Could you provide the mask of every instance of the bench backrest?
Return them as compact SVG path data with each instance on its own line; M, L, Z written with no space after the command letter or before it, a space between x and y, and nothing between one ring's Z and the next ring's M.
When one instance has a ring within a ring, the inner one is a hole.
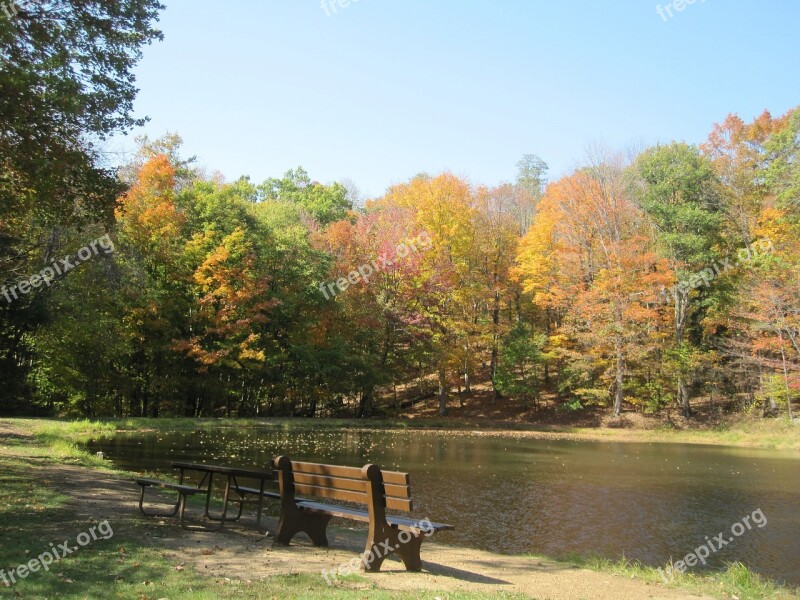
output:
M412 511L412 501L410 489L410 479L407 473L381 470L377 465L367 465L362 468L293 461L283 455L275 459L275 466L278 470L278 477L281 489L281 496L294 499L295 493L303 496L329 499L365 505L381 514L385 514L385 509L408 512Z

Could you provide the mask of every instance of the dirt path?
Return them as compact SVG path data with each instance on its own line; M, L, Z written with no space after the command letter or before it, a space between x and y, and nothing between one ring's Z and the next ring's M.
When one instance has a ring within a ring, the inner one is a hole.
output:
M107 520L114 526L115 540L134 539L165 549L165 559L177 566L194 567L198 573L214 577L247 580L264 578L272 575L330 570L350 561L363 549L366 531L348 528L345 521L330 529L331 549L314 548L302 538L290 548L272 548L271 538L253 530L254 519L246 517L222 532L188 532L180 529L174 519L150 519L138 515L138 487L130 481L100 470L64 465L55 466L48 459L34 458L27 453L25 444L7 445L13 435L17 442L27 439L26 433L15 429L12 424L0 421L0 453L29 462L32 477L45 481L69 497L69 507L80 520ZM478 550L448 546L445 533L440 535L438 544L427 540L423 546L424 572L406 573L399 562L387 559L381 573L366 576L386 590L421 590L515 592L541 599L577 599L620 600L699 598L710 599L629 578L569 567L553 562L494 554ZM274 531L276 519L267 519L267 526Z

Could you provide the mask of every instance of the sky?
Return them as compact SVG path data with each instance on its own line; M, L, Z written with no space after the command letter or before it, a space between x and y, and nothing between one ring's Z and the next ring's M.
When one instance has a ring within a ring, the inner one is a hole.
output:
M197 155L199 164L232 180L247 174L256 184L302 165L313 179L326 183L350 178L365 196L374 197L417 174L450 171L476 184L495 185L515 179L516 164L523 154L537 154L549 164L551 180L567 174L581 163L590 145L600 143L619 149L679 140L702 143L714 124L734 112L749 121L766 109L777 116L800 104L800 2L793 0L660 0L377 0L161 0L167 7L158 23L166 38L147 47L135 71L140 90L135 106L137 116L149 116L149 123L108 147L123 154L135 151L134 135L177 133L184 139L184 156Z

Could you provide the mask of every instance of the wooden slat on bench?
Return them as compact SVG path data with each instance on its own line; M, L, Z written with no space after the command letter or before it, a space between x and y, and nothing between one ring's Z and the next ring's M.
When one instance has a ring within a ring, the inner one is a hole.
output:
M367 500L367 494L348 490L302 484L295 483L295 490L297 494L318 497L362 504L366 504Z
M386 496L385 499L385 505L387 509L392 510L397 510L407 512L411 512L413 508L412 500L408 499L400 499Z
M356 479L344 478L294 472L294 480L296 484L302 484L323 487L331 487L336 489L354 491L362 493L366 493L366 482L363 478Z
M294 479L297 484L304 484L322 487L331 487L337 489L354 491L359 492L366 492L366 486L367 482L362 478L356 479L337 477L331 477L319 475L294 472ZM410 498L410 487L406 485L398 485L386 484L385 489L386 495L398 498Z
M390 471L382 470L382 477L384 484L389 484L405 486L410 486L410 478L408 473Z
M385 495L397 498L411 499L410 486L400 486L389 484L384 484Z
M295 475L302 473L305 474L354 479L362 479L362 475L361 468L303 462L292 461L292 469ZM410 479L408 473L383 470L382 472L384 484L389 484L405 486L410 485Z
M384 485L385 494L387 497L390 496L396 498L407 499L411 499L410 490L410 486L404 486L388 484Z
M336 517L365 522L369 522L369 513L365 511L327 504L308 501L302 501L297 504L298 508L309 512L330 515Z
M292 470L296 476L299 473L353 479L362 479L361 468L303 462L292 461Z

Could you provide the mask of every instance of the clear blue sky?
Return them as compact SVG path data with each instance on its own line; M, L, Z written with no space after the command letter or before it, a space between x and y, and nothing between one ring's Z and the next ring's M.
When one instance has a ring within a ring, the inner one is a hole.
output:
M446 170L490 186L513 179L522 153L538 153L551 167L552 178L565 174L581 160L588 144L601 141L615 147L676 139L696 143L705 139L712 125L733 111L748 120L766 109L777 115L800 103L800 3L795 0L697 0L665 21L657 14L655 0L356 0L327 14L318 0L163 0L167 6L160 23L166 40L148 47L136 71L140 92L136 105L137 114L153 119L144 129L152 138L172 130L184 138L184 152L231 180L247 174L257 183L301 164L322 183L349 177L366 194L374 196L420 172L436 173ZM115 142L129 151L135 147L130 137Z

